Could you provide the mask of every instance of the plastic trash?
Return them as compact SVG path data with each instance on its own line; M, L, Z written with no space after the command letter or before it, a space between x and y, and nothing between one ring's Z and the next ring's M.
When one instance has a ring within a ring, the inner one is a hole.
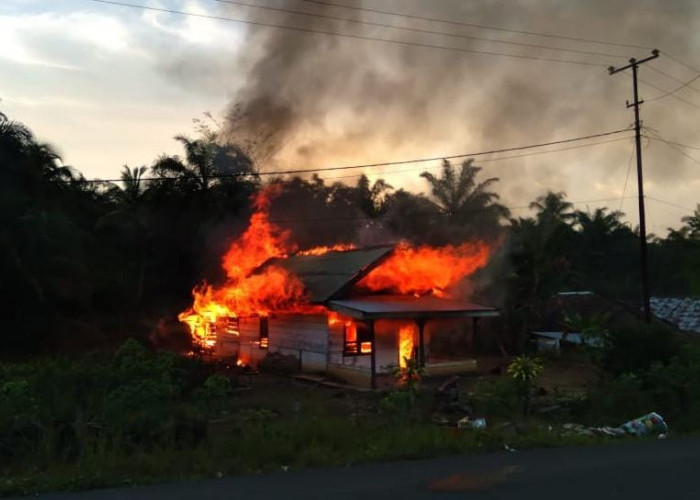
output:
M641 436L652 434L668 434L668 427L663 418L658 413L653 412L636 419L629 421L618 427L626 433Z
M668 427L662 416L657 413L653 412L632 420L631 420L617 427L586 427L579 424L564 424L562 428L565 432L583 435L592 435L596 434L614 437L618 437L626 435L643 436L654 434L658 434L660 439L664 439L668 433Z

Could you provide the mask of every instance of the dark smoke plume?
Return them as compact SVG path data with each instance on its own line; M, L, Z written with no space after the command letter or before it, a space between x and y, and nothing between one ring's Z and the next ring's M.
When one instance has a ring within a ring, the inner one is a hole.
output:
M645 57L649 50L572 42L404 19L295 0L271 0L265 5L347 18L346 22L247 9L249 19L312 29L476 50L595 62L601 67L560 64L456 52L251 26L241 59L232 68L243 82L229 105L226 132L235 141L249 143L263 170L314 167L442 155L547 141L625 127L631 124L632 115L625 107L625 99L631 99L630 75L607 76L608 64L624 65L630 56ZM342 0L345 4L483 24L656 47L693 61L692 37L700 3L692 0L482 1L378 0L374 1ZM505 202L522 206L547 189L567 191L573 199L619 195L626 175L632 142L628 140L604 146L492 163L481 157L476 163L488 168L487 175L501 177L500 191ZM681 142L691 142L693 117L669 99L644 105L644 123ZM648 148L648 180L663 189L689 175L689 163L656 145ZM485 38L608 53L615 57L567 53L357 25L351 19L422 28ZM401 177L389 176L388 181L418 191L427 190L417 173L434 164L407 168ZM693 75L663 56L654 66L685 80ZM666 89L679 85L644 67L642 78ZM674 177L666 174L669 154L674 157ZM228 5L223 12L240 17L244 11ZM643 85L643 96L649 98L660 93Z

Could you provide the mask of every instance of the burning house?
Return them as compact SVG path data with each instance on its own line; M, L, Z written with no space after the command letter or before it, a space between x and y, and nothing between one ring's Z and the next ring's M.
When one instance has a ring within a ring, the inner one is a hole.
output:
M447 374L475 369L472 344L480 318L499 316L498 310L451 297L448 291L457 283L487 263L490 251L485 243L475 242L437 248L412 246L405 243L356 249L352 245L297 251L289 244L290 235L270 222L267 215L269 200L265 192L258 197L248 230L230 247L222 262L228 278L225 284L216 287L205 285L194 290L194 307L180 315L181 321L187 323L196 342L217 356L236 358L240 364L256 365L270 352L296 356L302 371L326 373L352 384L375 387L384 376L406 366L412 360L431 374Z

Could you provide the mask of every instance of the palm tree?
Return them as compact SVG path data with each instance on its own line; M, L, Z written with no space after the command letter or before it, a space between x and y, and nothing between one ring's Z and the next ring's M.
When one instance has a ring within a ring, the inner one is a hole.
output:
M393 190L393 187L380 178L371 185L367 176L363 174L359 179L355 191L358 205L361 211L369 218L376 218L385 212L387 197L389 191Z
M108 194L114 201L123 206L131 206L135 205L141 201L144 195L146 188L146 184L143 178L148 169L146 166L130 169L128 165L124 165L121 175L122 188L116 185L112 185L108 190Z
M448 160L443 160L441 176L437 177L429 172L424 172L420 175L429 182L435 206L455 224L467 226L471 226L478 232L492 231L494 227L500 228L500 220L509 217L509 210L497 202L500 196L488 189L500 179L493 177L477 183L477 175L482 169L473 165L473 158L463 162L458 173Z
M136 284L133 296L137 304L143 298L145 279L148 257L148 245L150 222L151 218L145 201L147 186L142 176L149 170L146 166L131 169L125 164L121 174L121 182L123 186L111 185L106 193L112 203L113 209L104 214L96 223L96 229L105 233L107 237L117 237L116 244L128 248L125 254L135 258L136 274Z
M550 219L564 223L572 223L576 218L576 214L573 209L573 204L565 200L567 194L563 192L556 192L548 191L545 195L539 196L534 202L530 203L529 208L537 211L537 220Z
M184 183L192 186L201 193L206 194L215 184L222 183L227 179L232 180L257 176L252 160L245 153L241 148L233 144L226 144L222 146L217 144L215 135L193 140L179 134L175 139L182 144L185 150L185 156L184 160L178 156L163 156L157 160L151 170L157 175L178 179Z
M592 234L599 238L608 236L618 231L629 229L621 220L625 213L618 211L609 211L608 207L596 208L592 213L589 211L575 211L574 217L579 230L582 234Z
M700 238L700 204L697 204L696 208L692 215L682 217L681 221L682 221L687 229L687 234L692 238Z

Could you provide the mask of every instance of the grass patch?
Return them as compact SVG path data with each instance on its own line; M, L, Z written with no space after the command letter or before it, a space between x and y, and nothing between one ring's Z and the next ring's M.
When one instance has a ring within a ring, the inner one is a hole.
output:
M112 356L18 364L0 364L0 496L63 490L78 490L197 478L253 474L325 466L341 466L390 460L416 459L512 448L519 450L541 447L597 444L620 439L565 434L558 425L568 421L597 425L616 425L653 409L646 406L663 401L668 407L695 410L696 390L686 382L697 378L697 357L691 353L641 375L604 381L603 391L592 392L562 415L552 414L523 416L522 396L506 376L463 379L461 391L467 404L489 420L487 430L459 429L435 424L434 381L427 380L417 392L364 393L321 387L276 376L247 374L199 360L149 352L131 343ZM557 388L550 388L546 397L557 394Z

